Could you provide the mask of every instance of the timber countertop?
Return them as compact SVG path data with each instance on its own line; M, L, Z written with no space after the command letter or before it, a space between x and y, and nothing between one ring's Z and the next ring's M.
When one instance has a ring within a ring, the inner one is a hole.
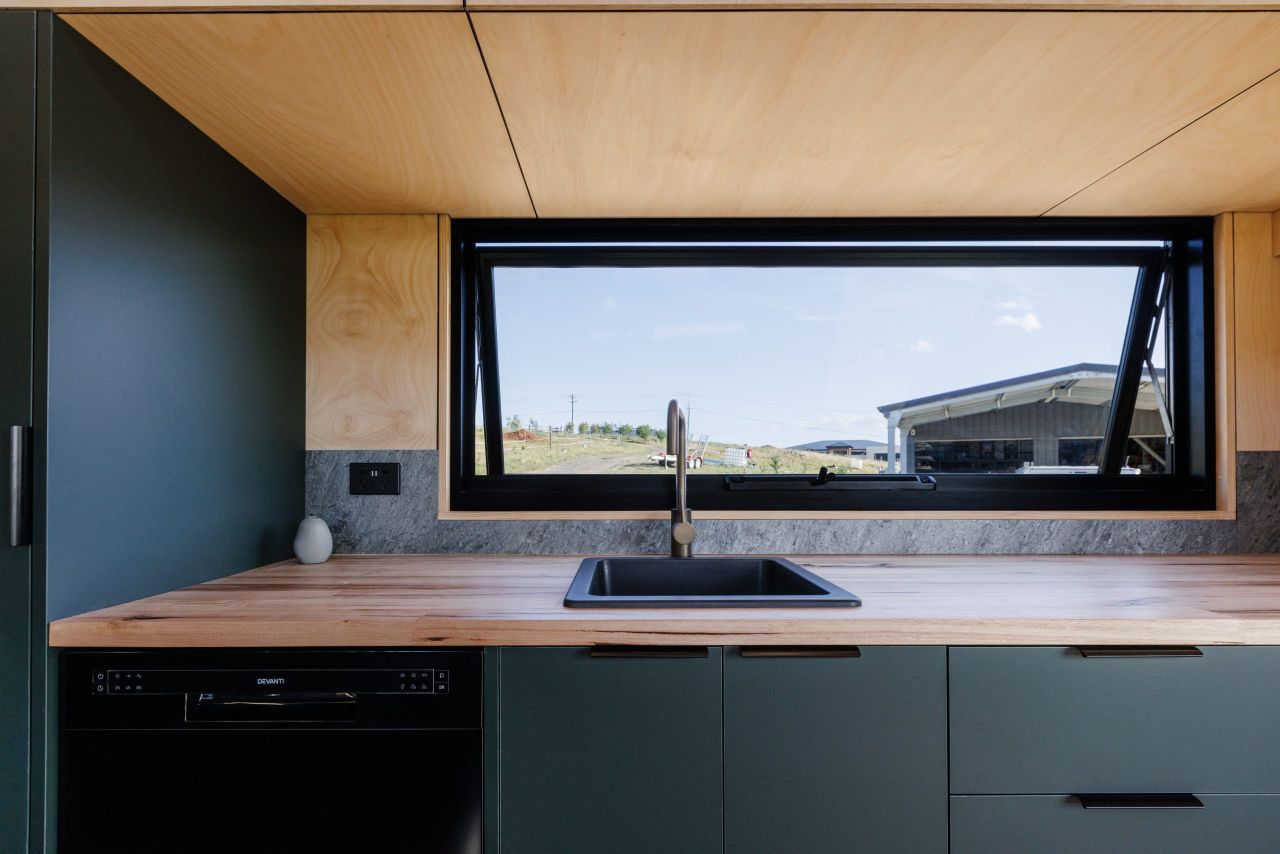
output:
M601 610L563 608L562 599L581 559L575 556L341 556L314 567L288 561L50 624L50 644L61 647L172 647L365 646L651 644L940 644L944 645L1091 644L1280 644L1280 556L793 556L795 560L863 598L862 608L775 609Z

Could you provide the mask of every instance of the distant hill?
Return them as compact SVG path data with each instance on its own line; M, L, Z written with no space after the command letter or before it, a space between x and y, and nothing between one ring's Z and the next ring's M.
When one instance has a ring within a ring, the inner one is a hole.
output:
M851 439L827 439L788 447L792 450L823 451L829 445L842 443L855 447L886 447L885 440Z

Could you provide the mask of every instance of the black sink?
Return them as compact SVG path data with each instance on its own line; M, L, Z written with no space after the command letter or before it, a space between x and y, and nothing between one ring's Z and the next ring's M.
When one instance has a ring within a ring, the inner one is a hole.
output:
M584 559L564 599L567 607L619 608L634 607L848 607L862 604L858 597L785 559L768 557L704 557L682 558L650 557L607 557Z

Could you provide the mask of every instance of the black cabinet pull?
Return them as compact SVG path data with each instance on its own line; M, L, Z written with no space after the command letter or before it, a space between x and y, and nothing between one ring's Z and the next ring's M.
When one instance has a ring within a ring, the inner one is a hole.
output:
M1083 658L1142 658L1165 657L1198 657L1203 656L1202 650L1195 646L1075 646Z
M746 658L861 658L861 652L859 646L751 646L739 648L739 656Z
M31 427L11 426L9 431L8 544L12 547L30 546L32 538L32 512Z
M1201 809L1205 806L1196 795L1186 793L1170 794L1093 793L1073 795L1084 809Z
M707 646L615 645L597 645L590 648L589 655L594 658L707 658L709 654Z

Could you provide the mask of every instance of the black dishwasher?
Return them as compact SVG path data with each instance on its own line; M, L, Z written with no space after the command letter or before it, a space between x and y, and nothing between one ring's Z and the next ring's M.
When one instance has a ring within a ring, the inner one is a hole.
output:
M62 712L59 764L58 844L60 852L416 852L420 854L480 854L483 834L482 783L482 650L380 651L176 651L64 652L62 659Z

